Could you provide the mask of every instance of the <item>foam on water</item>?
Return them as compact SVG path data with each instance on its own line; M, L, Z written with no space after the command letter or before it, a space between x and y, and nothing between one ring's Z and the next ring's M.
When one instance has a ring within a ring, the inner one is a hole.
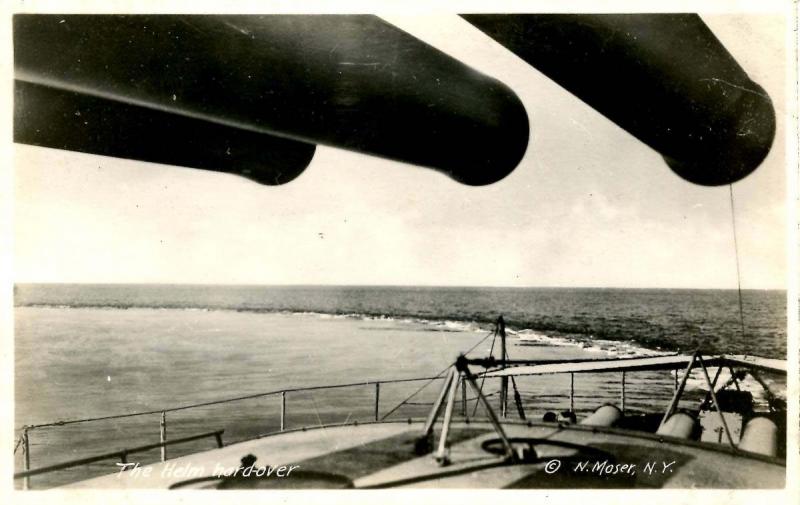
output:
M516 346L523 346L565 346L578 347L587 351L602 353L611 358L654 356L672 354L671 352L655 349L651 349L630 341L622 341L599 339L595 338L591 335L548 335L547 333L529 329L524 329L518 331L507 329L507 333L517 337Z
M781 291L744 291L745 332L741 333L738 321L738 300L735 290L657 290L623 289L372 287L296 286L277 287L257 286L106 285L17 285L15 289L15 305L20 306L120 309L146 308L310 315L333 319L346 318L368 321L401 321L433 328L437 331L487 331L499 315L504 315L509 330L538 332L552 339L548 345L562 345L559 339L624 355L640 353L639 348L655 351L689 351L700 347L710 352L743 353L786 359L786 294Z

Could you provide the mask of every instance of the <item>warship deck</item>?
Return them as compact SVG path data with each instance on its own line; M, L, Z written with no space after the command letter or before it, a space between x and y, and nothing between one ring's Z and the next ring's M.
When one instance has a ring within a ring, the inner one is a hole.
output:
M448 463L441 465L431 453L419 455L414 446L422 433L423 421L340 425L299 430L273 435L175 459L74 483L69 488L114 489L247 489L427 487L443 488L781 488L785 486L785 465L776 458L747 453L723 446L619 429L548 423L504 423L503 428L516 447L525 447L527 455L518 462L510 462L502 456L497 434L487 422L455 422L450 426Z

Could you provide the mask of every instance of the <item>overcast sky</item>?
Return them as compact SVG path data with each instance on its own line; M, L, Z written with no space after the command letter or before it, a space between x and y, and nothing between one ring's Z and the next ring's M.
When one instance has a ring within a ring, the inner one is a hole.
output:
M420 18L386 18L412 34L510 86L523 100L531 121L531 138L525 158L510 176L488 187L466 187L434 171L321 146L306 172L286 186L268 187L231 175L19 145L15 145L15 281L20 282L66 282L446 285L736 288L736 275L728 187L710 188L692 185L670 172L660 156L458 17L445 15ZM751 16L705 16L707 23L752 78L766 89L775 103L778 120L777 138L769 157L754 174L734 185L743 288L783 288L786 279L784 128L784 32L781 17Z

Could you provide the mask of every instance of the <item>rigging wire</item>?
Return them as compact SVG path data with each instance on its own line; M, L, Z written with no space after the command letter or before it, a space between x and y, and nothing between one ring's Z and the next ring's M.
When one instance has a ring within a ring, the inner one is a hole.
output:
M514 400L519 416L521 420L527 420L525 413L521 396L519 391L517 388L516 382L514 377L512 374L511 380L514 392Z
M493 335L494 335L491 346L489 356L492 357L493 355L493 351L498 334L498 329L496 326ZM482 393L486 377L484 374L481 379L481 383L478 390ZM476 402L471 417L475 417L479 404L479 402Z
M746 341L745 336L745 327L743 309L743 304L741 284L741 279L738 244L736 229L735 211L733 189L733 184L731 183L729 187L731 217L736 265L739 310L741 334L743 345ZM748 350L749 346L745 347L745 357L749 354Z
M387 413L381 417L381 421L386 419L404 405L410 400L434 381L441 378L443 374L449 370L454 365L450 364L439 372L439 373L428 381L399 403ZM471 352L484 342L488 337L495 334L495 330L488 333L467 351L462 354L465 356Z

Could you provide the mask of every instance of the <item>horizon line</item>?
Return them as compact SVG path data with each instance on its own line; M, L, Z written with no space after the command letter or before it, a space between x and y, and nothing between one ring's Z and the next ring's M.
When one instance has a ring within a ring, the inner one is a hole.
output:
M183 286L226 287L271 287L275 288L310 287L333 288L406 288L465 289L586 289L651 290L715 290L738 291L738 287L696 287L674 286L603 286L533 285L519 286L454 284L448 285L424 284L324 284L302 283L278 283L274 284L262 283L214 283L192 282L135 282L53 281L14 281L11 286L16 287L22 285L62 285L131 286ZM781 287L743 287L740 291L787 291L787 286Z

